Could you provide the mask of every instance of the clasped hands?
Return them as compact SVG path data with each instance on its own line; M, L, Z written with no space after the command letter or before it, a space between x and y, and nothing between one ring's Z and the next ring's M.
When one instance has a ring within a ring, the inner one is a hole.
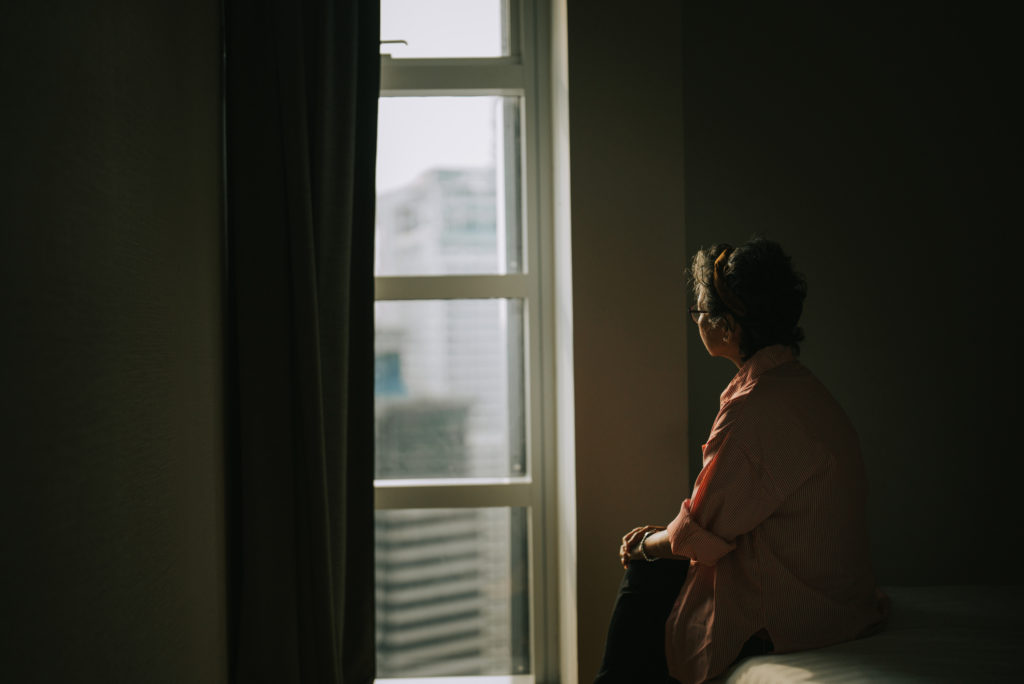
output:
M620 561L624 568L627 568L630 560L640 559L643 557L639 549L640 541L647 532L656 532L666 529L665 526L651 525L644 525L646 526L636 527L622 537L622 542L620 546L619 553Z

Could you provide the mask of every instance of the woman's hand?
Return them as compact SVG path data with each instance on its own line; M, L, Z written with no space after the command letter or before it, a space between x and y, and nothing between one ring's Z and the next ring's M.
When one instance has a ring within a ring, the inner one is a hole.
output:
M620 561L625 569L628 565L630 560L642 558L638 546L640 541L647 532L657 532L665 529L665 526L649 525L634 528L623 537L619 552Z

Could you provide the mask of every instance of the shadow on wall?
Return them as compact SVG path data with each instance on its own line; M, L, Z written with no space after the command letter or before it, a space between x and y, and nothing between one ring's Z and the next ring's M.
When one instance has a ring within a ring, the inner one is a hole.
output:
M1007 10L939 3L922 10L912 3L743 7L743 11L688 2L685 8L684 49L686 217L688 251L719 241L742 242L756 231L782 243L808 278L809 290L803 322L807 335L802 358L838 397L859 429L871 483L870 513L876 566L881 582L903 584L1017 581L1017 572L1003 539L1018 532L1022 514L1012 505L1022 470L1011 432L1019 375L1011 359L1020 335L1011 331L1006 308L1021 293L1013 265L1020 215L1021 114L1015 91L1021 65ZM708 359L693 336L688 357L691 474L699 468L699 449L717 409L717 396L732 373L727 365ZM956 558L986 558L985 564L955 561L948 540L956 539Z

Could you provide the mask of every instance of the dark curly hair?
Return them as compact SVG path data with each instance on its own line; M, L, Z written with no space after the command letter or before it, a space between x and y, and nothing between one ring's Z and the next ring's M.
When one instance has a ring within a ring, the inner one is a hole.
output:
M728 287L746 309L741 315L728 307L714 287L715 260L731 246L720 244L699 250L692 259L690 271L690 282L695 299L704 298L711 322L718 325L726 321L725 314L731 314L741 327L740 344L741 357L744 362L762 348L776 344L789 346L799 353L799 343L805 338L802 329L798 326L807 289L804 277L793 270L790 257L785 254L779 244L760 237L756 237L737 247L728 255L724 273Z

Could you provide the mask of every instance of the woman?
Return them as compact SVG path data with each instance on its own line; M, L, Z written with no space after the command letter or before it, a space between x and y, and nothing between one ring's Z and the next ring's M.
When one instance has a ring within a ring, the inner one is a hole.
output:
M624 535L619 557L626 570L609 629L604 661L596 682L678 682L696 684L718 675L747 655L815 648L856 638L880 627L887 613L886 599L876 588L870 564L865 512L866 479L856 431L839 405L820 382L796 360L803 334L798 324L807 287L777 243L756 238L734 249L725 244L698 251L690 265L695 303L689 311L709 355L730 360L739 370L721 395L720 409L703 450L703 464L690 497L683 501L678 515L666 526L644 525Z

